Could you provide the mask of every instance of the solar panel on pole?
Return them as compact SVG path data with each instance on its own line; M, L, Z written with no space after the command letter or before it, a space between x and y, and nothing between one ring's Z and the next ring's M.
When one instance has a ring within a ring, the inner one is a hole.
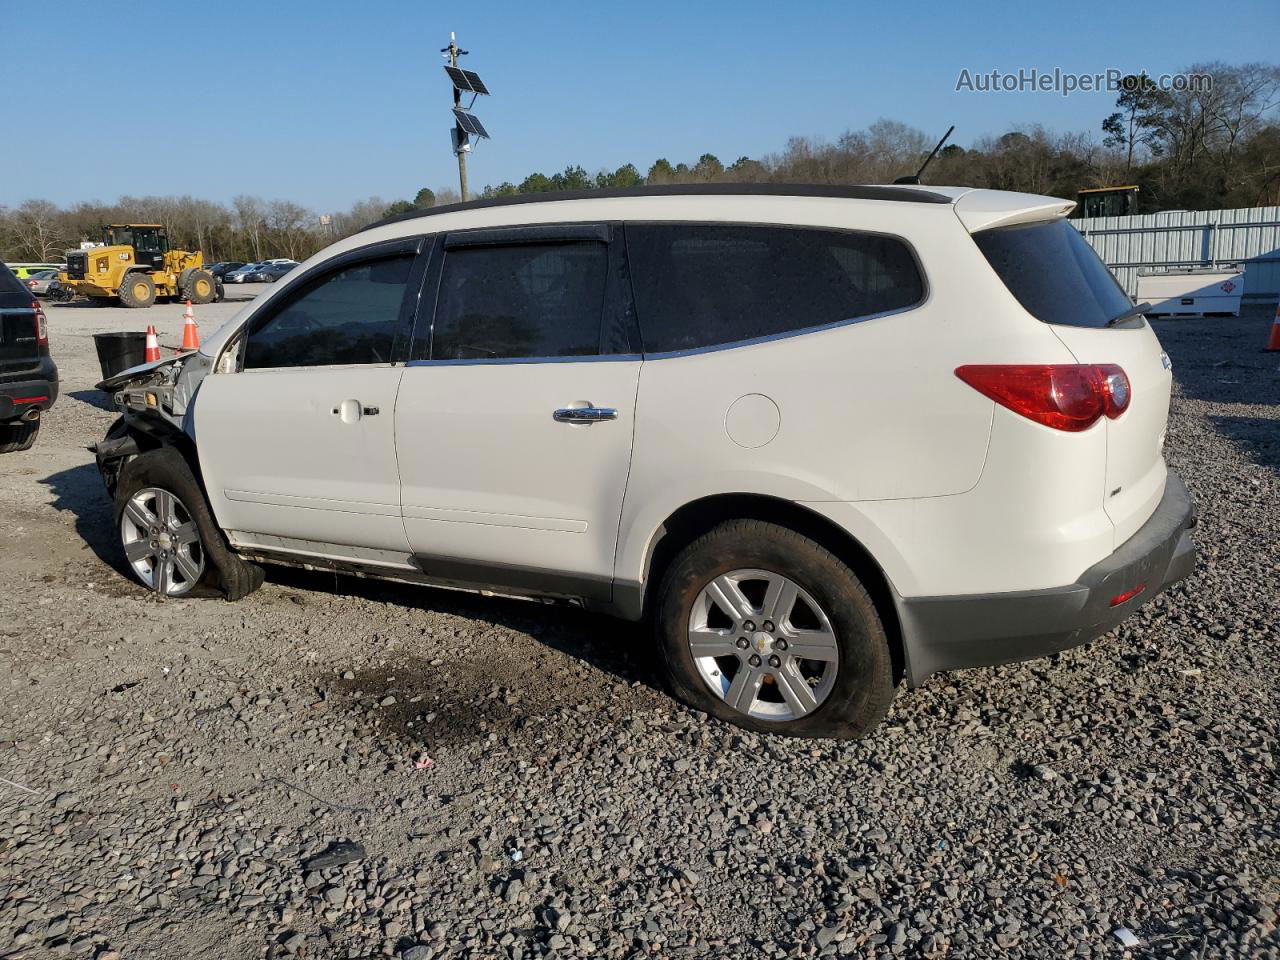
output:
M453 111L459 127L466 133L483 138L489 138L488 133L479 119L472 114L459 108L454 108Z
M489 91L479 76L475 72L456 67L446 65L444 68L456 89L483 95L488 95Z

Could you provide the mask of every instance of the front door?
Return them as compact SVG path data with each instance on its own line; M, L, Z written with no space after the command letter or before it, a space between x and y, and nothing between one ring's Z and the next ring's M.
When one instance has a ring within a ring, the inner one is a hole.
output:
M193 409L201 466L216 519L237 544L404 565L409 551L401 518L394 436L394 408L404 365L396 362L417 298L415 262L419 240L413 239L351 253L310 272L270 301L248 322L238 371L207 376Z
M601 599L609 597L620 513L629 469L640 358L622 278L621 250L608 225L562 225L450 233L427 289L438 288L433 324L419 322L414 354L401 383L395 418L404 521L411 549L424 572L440 577Z

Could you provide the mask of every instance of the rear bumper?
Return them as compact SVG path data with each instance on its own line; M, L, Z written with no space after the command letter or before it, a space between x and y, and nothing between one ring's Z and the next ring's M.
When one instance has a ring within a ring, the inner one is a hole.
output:
M1110 630L1173 583L1186 577L1195 566L1196 549L1189 532L1195 520L1190 493L1181 478L1170 470L1161 502L1146 523L1113 554L1086 570L1075 583L1054 589L979 595L895 599L902 627L908 681L913 687L935 672L996 664L1045 656L1082 644ZM1111 601L1142 584L1144 588L1130 599L1113 606Z
M51 360L45 360L34 378L29 373L22 379L9 380L0 378L0 423L20 418L33 409L48 410L57 399L59 387L56 367Z

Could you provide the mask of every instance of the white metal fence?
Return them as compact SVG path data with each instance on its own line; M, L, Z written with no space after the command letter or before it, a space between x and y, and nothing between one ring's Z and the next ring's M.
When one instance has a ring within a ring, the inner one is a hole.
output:
M1237 263L1245 268L1244 298L1254 300L1274 300L1280 297L1280 206L1226 210L1165 212L1138 216L1089 218L1071 221L1110 267L1130 295L1135 295L1138 270Z

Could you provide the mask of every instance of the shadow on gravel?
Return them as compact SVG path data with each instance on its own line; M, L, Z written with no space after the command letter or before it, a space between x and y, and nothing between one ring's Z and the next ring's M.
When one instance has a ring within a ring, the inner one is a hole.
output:
M351 680L327 672L316 679L318 687L351 709L368 710L391 696L397 701L378 710L382 731L409 741L431 744L519 734L534 718L578 706L580 696L562 682L572 676L570 664L540 666L502 634L515 632L630 685L637 683L657 691L661 689L651 645L642 626L566 607L498 597L475 596L453 591L282 567L268 567L268 579L279 587L345 595L461 618L469 640L474 640L474 660L446 659L436 663L408 654L399 655L393 665L355 672ZM595 698L600 687L583 683L581 694ZM546 682L529 682L539 669L547 669Z
M108 412L113 412L114 408L106 394L99 390L98 389L86 390L71 391L65 395L86 404Z
M1280 404L1280 354L1263 351L1274 315L1274 305L1246 305L1240 317L1210 317L1179 319L1159 319L1152 321L1152 328L1172 360L1175 380L1185 397L1209 402L1253 404Z
M1242 453L1258 465L1280 473L1280 406L1277 406L1277 419L1255 417L1215 416L1209 418L1215 429L1224 436L1232 440Z
M84 464L43 478L40 482L50 488L56 498L52 504L55 510L72 512L75 516L75 530L101 561L124 577L128 577L122 552L115 538L112 507L95 464Z

